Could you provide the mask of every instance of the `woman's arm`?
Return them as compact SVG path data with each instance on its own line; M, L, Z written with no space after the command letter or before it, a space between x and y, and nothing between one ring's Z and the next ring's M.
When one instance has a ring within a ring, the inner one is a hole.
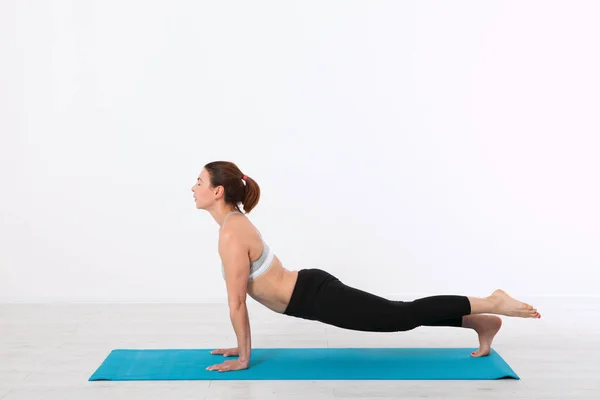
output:
M223 232L219 242L219 251L223 264L228 297L228 302L230 314L230 318L237 338L239 354L239 361L246 364L249 364L251 352L251 334L248 313L246 305L247 286L250 269L250 262L248 256L248 250L232 232Z

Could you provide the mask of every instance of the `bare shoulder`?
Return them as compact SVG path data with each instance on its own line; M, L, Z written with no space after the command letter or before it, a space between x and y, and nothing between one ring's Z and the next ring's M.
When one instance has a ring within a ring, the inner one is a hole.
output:
M224 228L220 232L221 235L235 234L241 236L251 234L256 232L256 229L251 221L244 215L236 214L232 214L229 218Z
M225 249L232 246L243 246L248 244L251 238L254 229L252 223L244 216L233 214L235 215L231 215L224 228L219 233L219 249Z

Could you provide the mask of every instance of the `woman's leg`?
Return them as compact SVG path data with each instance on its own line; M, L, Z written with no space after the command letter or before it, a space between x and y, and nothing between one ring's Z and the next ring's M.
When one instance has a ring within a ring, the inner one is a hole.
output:
M305 269L299 271L297 283L285 314L301 318L319 321L346 329L363 331L386 332L406 331L422 325L437 324L443 320L447 320L447 326L461 326L462 317L471 313L469 299L465 296L434 296L407 302L389 300L346 285L330 274L320 269Z
M480 357L489 355L493 339L500 329L502 325L502 321L498 316L492 315L484 315L484 313L497 313L505 315L540 318L540 314L534 308L527 304L515 300L502 291L497 291L491 296L484 298L468 297L471 308L471 313L460 318L445 319L423 324L425 326L450 326L468 328L472 329L477 333L479 341L479 349L470 354L474 357Z
M471 314L490 313L515 316L539 317L537 311L527 304L519 302L500 290L485 298L479 298L463 296L433 296L406 302L389 300L361 290L347 286L330 274L320 269L300 270L297 284L285 314L302 318L316 320L346 329L365 331L388 332L411 330L419 326L465 326L464 317Z

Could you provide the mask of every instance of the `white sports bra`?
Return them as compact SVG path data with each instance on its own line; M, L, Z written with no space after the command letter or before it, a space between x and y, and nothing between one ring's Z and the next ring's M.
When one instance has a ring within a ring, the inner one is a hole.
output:
M267 244L262 238L262 234L257 230L260 236L263 243L263 250L260 256L257 260L250 262L250 272L249 276L248 281L255 279L261 275L268 270L272 263L274 259L274 253ZM229 216L234 213L238 213L243 215L240 211L233 211L228 213L225 218L220 230L222 230ZM221 262L222 275L225 279L223 264Z

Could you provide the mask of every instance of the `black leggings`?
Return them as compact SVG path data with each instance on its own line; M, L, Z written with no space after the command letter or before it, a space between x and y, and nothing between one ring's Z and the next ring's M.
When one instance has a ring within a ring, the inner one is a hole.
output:
M462 326L462 317L471 313L470 301L466 296L444 295L423 298L408 302L389 300L361 290L347 286L334 276L320 269L303 269L298 272L298 279L287 307L283 314L304 319L315 320L342 328L361 331L386 332L406 331L421 326L443 326L458 327Z

